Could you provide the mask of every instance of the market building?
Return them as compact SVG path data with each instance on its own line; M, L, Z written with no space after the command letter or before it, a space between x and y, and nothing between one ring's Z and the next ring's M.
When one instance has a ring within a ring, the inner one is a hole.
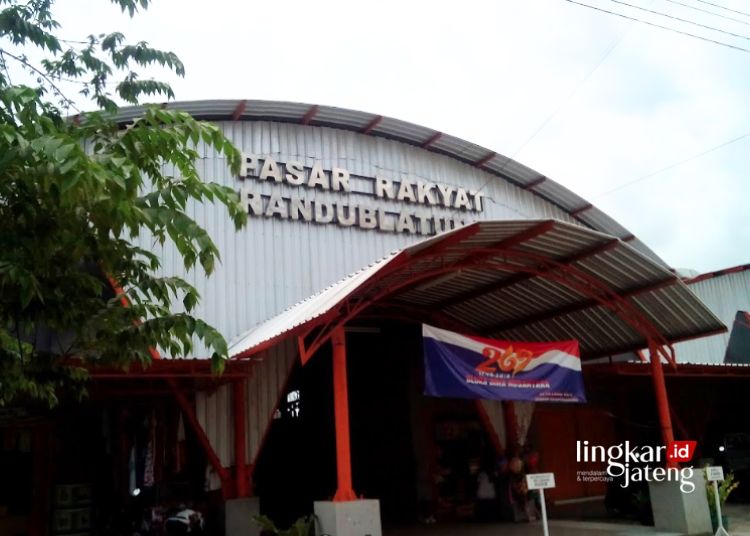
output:
M190 215L211 234L223 257L211 279L186 270L173 250L160 248L164 273L184 276L197 287L203 299L195 314L218 328L230 343L231 361L222 377L212 375L205 351L198 343L192 355L160 359L146 370L95 371L89 404L48 415L26 410L3 414L0 424L7 453L3 458L22 490L5 490L0 498L17 509L16 532L35 534L97 534L150 518L165 504L189 501L205 511L211 526L230 535L246 529L251 512L259 510L284 523L313 511L313 501L329 533L346 534L331 517L352 508L367 521L360 534L380 534L380 524L471 518L477 505L470 475L489 457L515 458L534 450L540 469L557 473L558 487L548 495L558 513L607 498L606 485L577 481L573 451L577 438L611 444L630 436L654 444L674 439L676 426L669 399L680 357L673 344L727 331L724 324L648 246L603 212L558 183L502 155L441 132L383 116L331 107L280 102L237 100L168 104L215 123L244 154L240 176L232 176L223 159L200 144L202 176L237 189L251 219L240 233L220 209L209 204L192 206ZM578 405L430 398L422 395L421 324L462 333L515 341L578 340L589 403ZM646 433L621 424L634 415L649 424ZM138 115L138 108L123 108L118 119L124 124ZM624 372L639 379L619 388Z

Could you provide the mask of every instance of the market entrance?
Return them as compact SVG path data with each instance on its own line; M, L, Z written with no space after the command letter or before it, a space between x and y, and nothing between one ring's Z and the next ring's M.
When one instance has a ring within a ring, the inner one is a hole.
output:
M496 453L473 400L432 398L424 396L421 331L419 324L381 321L355 325L346 329L353 489L360 496L379 499L384 525L400 525L433 519L447 520L466 520L476 518L477 476L482 466L496 462ZM336 489L336 467L333 422L332 361L329 349L322 350L303 367L298 366L292 374L286 396L272 424L255 472L256 491L261 498L261 510L280 523L289 523L311 511L313 501L331 499Z
M385 318L414 326L423 323L445 330L497 339L535 341L578 340L581 360L591 360L647 347L662 442L668 444L674 440L662 361L676 367L672 342L703 334L726 330L672 272L617 239L557 220L477 222L408 247L370 265L250 329L233 343L228 352L237 360L265 360L265 352L293 342L301 362L297 381L303 385L317 367L321 367L311 390L327 390L328 396L320 398L321 406L308 412L319 417L310 422L322 423L333 416L333 435L329 424L312 430L311 435L286 436L287 443L298 443L285 459L270 460L282 450L269 447L280 443L269 440L255 466L259 496L285 484L268 484L272 477L258 478L261 467L287 463L292 456L305 457L308 474L318 473L325 464L330 472L320 483L335 477L336 485L311 498L333 499L319 506L330 523L353 508L366 508L366 524L377 532L380 523L376 504L359 502L360 486L376 485L376 470L384 470L353 448L360 441L358 429L394 439L394 445L409 444L396 438L411 437L413 454L415 434L404 433L402 412L385 419L389 405L374 395L390 396L396 408L412 408L406 383L407 396L383 392L397 371L408 366L398 356L420 354L408 351L408 335L391 336L392 344L349 342L356 329L363 337L369 321ZM376 406L388 429L376 433L378 422L369 414L356 413L363 399ZM399 476L413 479L413 496L418 496L418 478L405 475L419 474L416 458L412 465L403 463ZM311 441L336 457L322 461L304 452ZM286 395L301 402L301 412L306 414L304 390ZM365 387L356 385L359 367L364 367ZM408 512L418 500L410 500L396 511ZM432 426L411 417L410 428ZM305 478L300 473L286 483L287 489ZM363 462L369 464L361 474L351 470ZM427 474L432 488L441 475ZM277 375L279 371L268 365L266 375ZM375 450L370 441L359 449ZM372 471L372 483L367 483L367 470ZM381 448L377 454L384 458L387 448ZM666 301L675 305L665 310ZM383 332L384 325L373 326Z

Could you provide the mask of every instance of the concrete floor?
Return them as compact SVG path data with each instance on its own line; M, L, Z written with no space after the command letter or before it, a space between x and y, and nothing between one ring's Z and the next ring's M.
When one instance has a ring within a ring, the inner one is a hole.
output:
M384 530L384 536L543 536L543 530L541 524L537 522L523 524L513 524L441 523ZM653 528L630 524L552 520L550 524L550 536L680 536L673 533L656 532ZM730 524L729 532L730 536L750 536L750 504L736 505L729 504L726 509Z
M543 529L539 521L525 524L479 524L441 523L396 529L384 530L383 536L543 536ZM550 536L680 536L676 534L656 532L652 527L611 523L564 521L552 520L550 524Z
M750 536L750 504L730 504L726 506L726 514L729 520L729 533L733 536Z

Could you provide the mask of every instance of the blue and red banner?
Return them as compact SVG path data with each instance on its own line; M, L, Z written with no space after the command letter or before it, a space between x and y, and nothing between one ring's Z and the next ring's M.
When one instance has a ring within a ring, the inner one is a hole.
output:
M423 324L423 344L425 371L425 394L440 397L504 400L571 402L586 402L578 341L573 340L539 343L496 340L463 335Z

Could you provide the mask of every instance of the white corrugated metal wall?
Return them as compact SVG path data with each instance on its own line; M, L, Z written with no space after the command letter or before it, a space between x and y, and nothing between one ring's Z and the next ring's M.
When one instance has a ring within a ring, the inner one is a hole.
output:
M731 330L737 311L750 311L750 270L716 276L693 283L688 286L712 311L730 329L725 333L679 343L674 345L678 361L686 363L722 363L728 343Z
M203 299L194 314L216 326L229 341L253 326L392 251L422 239L421 235L398 234L284 220L253 217L245 229L238 233L222 209L208 204L190 207L191 214L212 236L222 254L222 262L208 280L198 269L187 273L173 247L155 248L163 260L163 273L183 276L196 285ZM454 159L399 142L331 128L258 121L246 122L220 122L225 133L242 151L275 158L279 161L298 160L309 166L320 161L324 168L344 167L354 175L373 177L378 174L397 180L403 177L462 186L468 190L484 187L486 197L484 212L464 212L436 207L428 209L433 215L455 217L461 215L485 219L525 219L552 218L574 221L567 213L550 203L495 176ZM340 194L300 188L247 179L255 190L266 193L276 190L288 197L333 200L348 197L354 203L368 202L395 212L408 207L403 203L381 200L362 193ZM201 145L199 166L203 176L239 190L243 182L230 175L223 160ZM203 345L196 344L195 357L206 357ZM352 180L353 190L364 189L364 180Z
M288 340L255 356L251 375L246 382L246 416L247 446L246 459L250 463L254 463L260 451L266 430L271 422L278 401L284 394L285 385L298 354L294 341ZM233 466L235 457L232 389L231 385L224 385L212 393L204 393L200 392L196 394L196 414L199 421L224 467ZM209 480L210 489L220 489L220 480L212 473Z

